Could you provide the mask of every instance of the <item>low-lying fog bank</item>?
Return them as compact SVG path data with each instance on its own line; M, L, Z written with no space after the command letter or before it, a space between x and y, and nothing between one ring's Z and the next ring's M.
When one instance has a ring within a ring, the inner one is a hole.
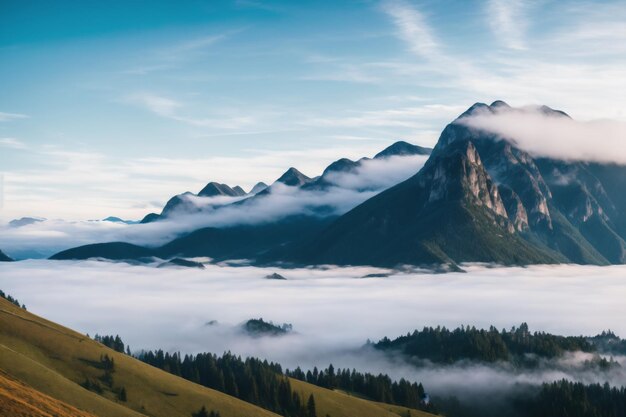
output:
M77 262L25 261L0 265L0 288L25 303L30 311L85 333L118 334L135 350L161 348L182 353L231 351L238 354L267 358L289 367L325 367L331 362L337 367L355 367L362 371L381 372L422 382L433 393L470 392L486 385L501 391L514 385L568 378L589 382L610 382L616 385L626 385L624 358L616 358L624 365L607 373L584 369L581 365L587 358L582 354L568 356L529 370L516 370L503 365L462 364L413 368L398 358L392 359L370 349L361 349L368 339L376 341L385 336L394 337L424 326L456 327L463 324L486 328L491 325L504 329L527 321L531 329L566 335L594 335L609 328L621 336L626 336L624 295L626 291L626 266L536 266L525 268L487 268L477 265L465 266L467 273L423 274L393 272L368 268L294 269L287 270L206 265L206 269L186 268L161 268L95 261ZM260 317L278 324L291 323L294 331L281 337L251 337L243 332L240 325L246 320ZM266 279L275 272L287 280Z

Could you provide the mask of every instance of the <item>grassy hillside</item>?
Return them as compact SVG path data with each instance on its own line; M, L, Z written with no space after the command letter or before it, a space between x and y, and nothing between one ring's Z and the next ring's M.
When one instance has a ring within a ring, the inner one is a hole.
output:
M312 393L315 400L317 415L320 417L328 416L333 417L343 416L364 417L406 417L410 412L410 416L415 417L432 417L432 414L417 410L389 404L374 402L370 401L338 391L332 391L295 379L290 379L292 388L300 394L302 398L308 398Z
M250 417L277 416L275 414L217 391L195 384L146 364L124 354L116 352L81 334L41 318L18 307L4 299L0 299L0 370L31 387L42 395L47 396L83 411L83 414L67 414L80 416L92 414L97 416L134 417L144 416L159 417L189 417L203 406L210 410L219 411L222 417ZM377 403L311 385L301 381L291 380L292 385L305 399L312 393L317 404L318 416L345 417L394 417L407 415L406 408ZM113 370L108 378L103 360L105 354L114 361ZM430 415L411 409L411 416L425 416ZM119 400L121 387L126 391L126 401ZM101 393L93 392L93 386L101 387ZM86 381L92 386L91 391L83 387Z
M107 348L85 336L31 314L4 300L0 300L0 369L47 395L99 416L137 417L143 415L158 417L188 417L203 406L220 412L223 417L259 417L276 415L267 411L219 392L189 382ZM101 356L106 354L114 360L113 382L110 387L99 380L105 374L100 365ZM104 387L101 395L90 391L81 386L87 379ZM116 391L123 387L127 390L127 402L118 401Z
M0 370L0 415L16 417L95 417L93 414L81 411L63 402L59 401L36 390L10 376Z

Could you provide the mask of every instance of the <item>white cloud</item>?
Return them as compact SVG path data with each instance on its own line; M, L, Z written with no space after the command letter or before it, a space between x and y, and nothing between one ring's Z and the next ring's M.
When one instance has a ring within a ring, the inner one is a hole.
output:
M383 9L392 19L398 30L398 36L408 44L412 52L426 59L437 59L440 57L439 44L425 18L420 11L401 0L391 0L383 3Z
M364 160L358 168L354 172L348 173L342 173L338 172L329 174L328 179L339 187L346 189L361 190L361 189L372 190L379 190L384 189L401 182L418 172L425 162L428 157L422 155L409 157L394 156L389 158L379 159Z
M454 118L464 111L467 107L455 105L433 104L425 104L419 106L401 107L388 109L370 110L359 112L349 112L345 115L337 115L326 117L317 117L302 121L301 123L308 126L338 127L351 128L410 128L412 132L422 130L431 126L431 120L435 118L445 120Z
M124 101L141 107L162 117L187 124L195 127L219 129L238 129L253 126L257 123L257 119L252 115L243 113L237 110L233 110L219 109L212 112L211 117L197 116L192 116L181 114L182 109L190 110L191 106L185 104L177 100L147 92L132 94L124 98Z
M29 117L28 115L16 113L12 113L0 112L0 122L4 122L27 118Z
M181 103L172 99L150 93L136 93L127 97L127 101L141 106L152 112L156 113L158 115L166 117L173 117L176 110L183 106Z
M500 40L507 48L520 50L526 49L524 35L527 24L527 20L525 13L527 4L527 0L488 0L487 5L487 14L488 22L492 29L493 35L496 39Z
M0 138L0 146L15 149L22 150L27 148L26 144L19 140L15 138L7 137L3 138Z
M491 44L481 45L479 50L471 48L467 51L448 47L433 34L433 30L425 20L425 15L417 5L401 2L384 3L383 9L397 28L397 38L405 43L415 56L426 59L416 62L406 58L363 64L363 68L368 69L381 79L400 81L405 85L413 85L417 88L439 89L437 94L466 97L467 106L476 101L492 101L496 99L519 103L552 103L581 118L610 118L626 120L626 112L620 104L626 87L626 71L623 58L626 39L622 23L626 15L618 1L605 4L589 2L558 6L558 18L546 30L526 33L531 13L542 13L538 7L529 8L530 3L519 0L508 2L494 0L487 4L488 18L495 42L503 42L511 51L495 51Z
M601 120L586 122L580 122L567 117L548 115L542 112L536 107L529 107L524 109L502 110L495 113L487 112L482 112L472 117L461 119L462 123L468 126L493 133L514 142L521 148L535 155L560 159L618 163L626 165L626 122L607 120Z

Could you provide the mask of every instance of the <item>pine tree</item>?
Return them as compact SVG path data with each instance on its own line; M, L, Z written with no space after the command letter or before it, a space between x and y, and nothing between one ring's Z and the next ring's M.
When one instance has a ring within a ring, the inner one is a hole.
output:
M315 403L314 396L311 394L308 400L307 405L307 417L317 417L316 412L316 408Z
M202 407L198 412L194 413L192 413L192 417L210 417L208 412L205 406L202 406ZM213 415L213 412L212 413Z

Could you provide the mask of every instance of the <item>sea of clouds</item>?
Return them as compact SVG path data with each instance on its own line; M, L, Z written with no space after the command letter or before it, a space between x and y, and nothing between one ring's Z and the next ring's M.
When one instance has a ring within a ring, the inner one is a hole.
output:
M596 335L607 328L626 336L624 295L626 291L626 266L539 266L511 268L464 265L466 273L432 274L417 270L401 272L361 267L286 270L206 264L206 269L156 268L157 264L145 265L91 261L30 261L0 264L0 288L26 304L29 311L87 334L119 334L133 350L161 348L167 351L187 353L231 351L238 354L266 358L290 368L300 366L306 369L329 366L356 368L363 371L379 372L423 382L431 393L442 395L471 396L486 392L504 393L520 384L533 384L565 378L590 382L609 382L615 385L626 385L626 360L615 358L624 365L607 373L586 369L583 365L589 356L580 352L530 369L515 369L505 364L490 365L471 363L414 367L401 358L384 355L364 346L368 339L376 341L385 336L392 338L423 327L440 325L508 328L527 322L531 329L567 335ZM241 323L259 317L279 324L291 322L295 331L287 336L253 338L241 331ZM288 280L270 280L265 277L276 271ZM365 277L371 274L388 275L381 277Z

